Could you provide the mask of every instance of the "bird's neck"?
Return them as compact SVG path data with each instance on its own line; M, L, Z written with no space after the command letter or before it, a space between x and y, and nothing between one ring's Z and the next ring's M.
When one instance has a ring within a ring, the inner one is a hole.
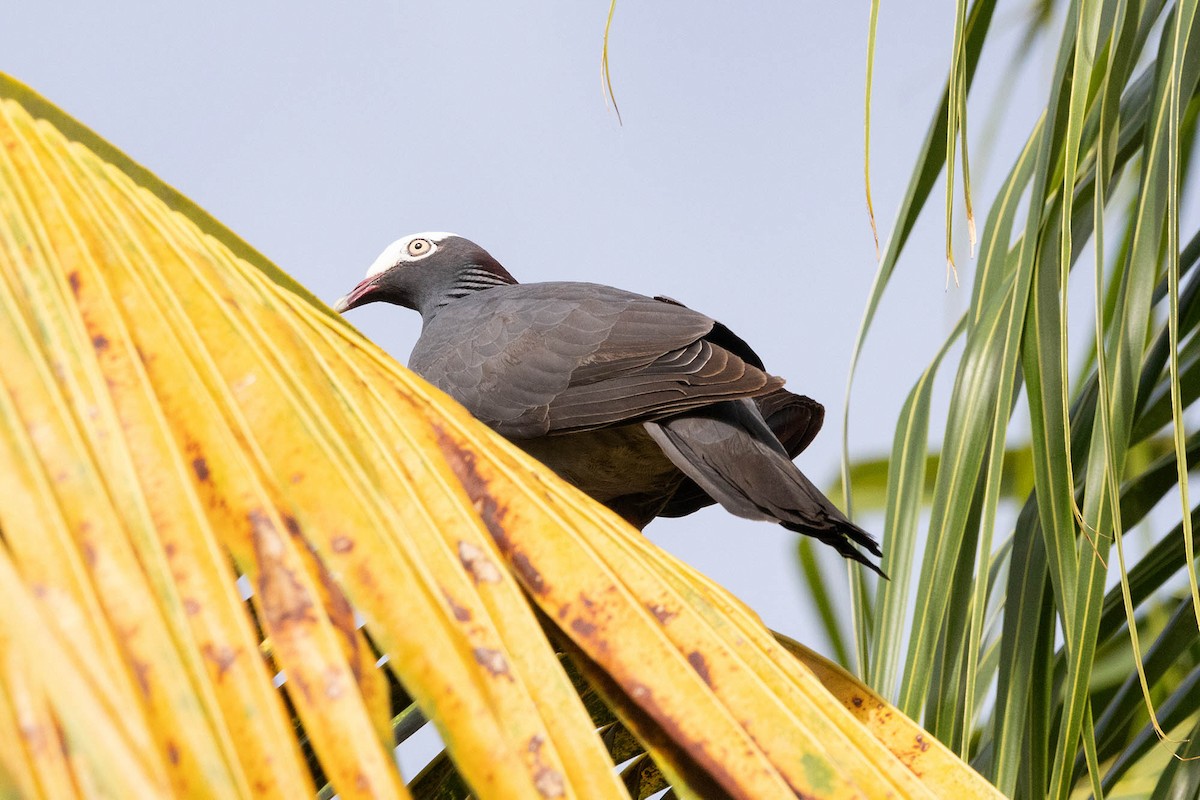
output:
M418 310L427 323L438 311L451 303L476 293L500 286L511 285L519 283L500 265L494 262L486 265L471 265L457 272L454 276L453 280L421 300Z

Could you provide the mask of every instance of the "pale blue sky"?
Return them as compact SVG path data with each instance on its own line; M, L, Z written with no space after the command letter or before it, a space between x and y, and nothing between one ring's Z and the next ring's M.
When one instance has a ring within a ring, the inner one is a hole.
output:
M330 301L353 286L384 245L403 234L423 230L453 230L484 245L521 280L589 280L678 299L725 322L758 349L772 372L827 405L827 428L798 464L825 487L835 476L848 360L876 265L863 196L863 100L868 2L619 3L610 46L611 71L625 125L605 106L599 75L606 2L249 3L89 5L11 3L0 29L0 64L210 211L320 296ZM861 365L854 408L851 452L876 455L888 449L898 407L966 301L967 289L945 291L940 199L912 241ZM877 57L872 161L881 234L887 234L945 76L952 36L953 6L932 0L883 5ZM774 627L824 650L799 587L793 533L711 509L683 520L655 522L647 535L735 591ZM352 313L351 321L403 361L419 330L417 315L395 307L373 306ZM1007 119L999 141L1000 164L1028 125L1031 108ZM986 210L995 181L979 148L976 208ZM1010 11L996 26L1017 31L1021 18ZM1011 75L990 74L984 85L1012 81ZM973 266L963 253L960 260L967 286ZM862 524L880 534L878 518Z

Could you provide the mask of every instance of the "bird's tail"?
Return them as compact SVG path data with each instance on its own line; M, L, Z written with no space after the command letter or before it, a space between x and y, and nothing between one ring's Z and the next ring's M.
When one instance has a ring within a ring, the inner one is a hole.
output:
M843 556L863 564L883 576L883 572L867 555L881 556L881 550L873 537L847 519L795 466L752 400L722 402L644 426L674 464L731 513L750 519L774 521L788 529L809 535L835 548Z
M765 422L775 437L783 446L790 460L795 459L808 445L820 430L824 417L823 405L806 396L793 394L782 387L768 394L755 396L753 400ZM689 478L684 478L677 489L658 511L658 516L671 517L685 516L716 502L694 481Z

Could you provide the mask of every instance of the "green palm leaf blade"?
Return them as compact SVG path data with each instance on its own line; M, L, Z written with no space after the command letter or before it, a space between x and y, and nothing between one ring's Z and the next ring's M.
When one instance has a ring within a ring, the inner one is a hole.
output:
M886 544L903 565L916 542L925 545L920 573L884 586L857 618L876 620L860 646L871 654L868 672L881 690L897 688L897 704L978 765L1007 795L1054 798L1117 785L1117 763L1132 776L1157 765L1155 751L1190 750L1171 738L1155 749L1151 707L1160 705L1169 724L1189 726L1200 705L1185 673L1166 666L1177 654L1186 666L1198 635L1177 597L1184 579L1195 587L1187 481L1197 450L1193 403L1198 397L1196 240L1180 249L1180 213L1195 182L1191 167L1200 63L1194 2L1081 1L1041 4L1037 23L1055 53L1040 100L1041 115L995 197L985 229L944 431L936 450L901 438L901 430L918 430L923 399L916 388L906 401L891 458L843 465L843 486L853 479L860 504L888 513ZM931 168L927 150L921 152L888 250L871 295L858 353L913 221L926 205ZM1079 257L1094 261L1081 277L1095 300L1093 308L1068 300ZM1077 336L1074 315L1076 307L1096 317L1095 333ZM1033 478L1034 491L1011 480L1017 463ZM1010 431L1026 432L1031 444L1009 444ZM1112 249L1104 234L1114 227L1124 235ZM1018 46L1018 56L1029 56L1036 36ZM928 509L928 524L914 528L918 510ZM1165 630L1164 601L1177 613ZM1128 546L1113 538L1136 526ZM895 667L900 647L908 647L903 669ZM970 13L989 13L988 3L975 3ZM938 127L947 113L943 106L932 119ZM1144 652L1136 637L1155 637ZM1024 502L1013 520L1011 500ZM1127 671L1113 681L1117 663Z

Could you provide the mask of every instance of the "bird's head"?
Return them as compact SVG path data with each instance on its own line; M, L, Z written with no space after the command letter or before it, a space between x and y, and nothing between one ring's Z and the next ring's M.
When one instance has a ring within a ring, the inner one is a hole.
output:
M414 309L426 317L452 300L492 286L513 284L517 281L489 254L480 246L455 234L443 232L425 232L406 236L390 244L371 265L362 281L349 293L332 304L335 310L342 312L373 302L386 302Z

